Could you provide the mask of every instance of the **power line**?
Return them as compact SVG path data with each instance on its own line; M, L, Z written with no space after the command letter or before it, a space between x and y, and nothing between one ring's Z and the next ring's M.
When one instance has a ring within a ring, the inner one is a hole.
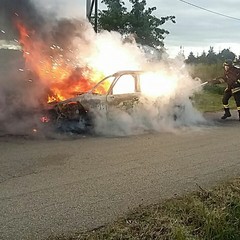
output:
M238 18L227 15L214 11L204 8L194 4L188 2L183 0L178 0L180 1L187 4L203 10L217 15L225 17L236 20L240 21L240 18Z

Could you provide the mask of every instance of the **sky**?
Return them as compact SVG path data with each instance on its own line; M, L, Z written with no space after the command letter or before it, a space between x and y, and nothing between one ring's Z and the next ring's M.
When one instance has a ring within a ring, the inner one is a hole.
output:
M240 33L239 29L240 21L240 13L239 15L240 4L240 0L185 0L188 2L206 9L235 18L239 18L239 20L229 18L208 12L185 3L180 0L146 0L149 7L157 6L157 10L152 13L157 17L172 15L176 17L176 23L167 22L167 23L161 26L171 33L164 39L165 46L170 56L173 56L180 52L180 46L182 46L186 57L188 56L191 50L195 55L201 55L203 51L209 51L210 46L214 47L215 52L219 52L225 48L230 48L235 54L240 55ZM59 17L67 17L72 18L81 17L85 17L86 4L86 0L32 0L45 9L56 12ZM105 7L100 3L100 10ZM127 6L129 5L128 0L125 0Z

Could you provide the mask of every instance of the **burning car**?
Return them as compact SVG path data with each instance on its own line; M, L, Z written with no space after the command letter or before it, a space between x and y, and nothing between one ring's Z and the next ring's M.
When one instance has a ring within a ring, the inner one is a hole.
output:
M107 120L105 126L108 131L110 125L125 117L131 121L134 128L138 124L160 126L158 118L167 123L169 119L175 120L187 114L185 101L192 92L191 88L195 85L185 70L177 67L179 59L175 62L170 61L160 61L160 51L138 45L133 38L126 42L126 37L116 32L102 31L96 34L90 22L83 19L51 18L51 14L42 14L38 11L39 7L34 6L31 1L26 1L26 4L12 4L13 0L4 3L4 11L7 18L6 22L10 23L17 34L14 40L18 45L24 60L16 75L20 77L21 81L16 81L9 84L3 75L7 99L11 96L12 104L3 97L5 129L11 129L16 126L24 125L24 129L33 128L36 133L38 128L49 126L61 131L75 131L79 132L94 128L95 132L105 124L100 120ZM107 75L120 69L148 69L154 72L136 71L120 71L108 76ZM15 86L12 96L7 93L9 88L5 86ZM32 73L32 77L24 76L28 70ZM19 88L27 79L28 86ZM8 126L10 117L14 119L13 123ZM152 125L150 119L158 120ZM39 117L42 121L39 126ZM122 124L126 130L126 124Z
M160 90L158 86L152 84L149 77L153 78L154 76L147 72L143 71L120 71L104 78L99 82L89 91L84 93L80 93L73 97L56 103L51 103L44 111L44 116L40 119L44 123L53 126L55 129L66 132L66 131L77 132L87 131L94 127L94 121L98 114L104 114L107 116L109 112L112 108L118 109L122 111L131 112L134 108L136 106L140 104L142 99L147 99L146 97L150 88L158 93L161 92L169 95L169 91L174 87L170 84L162 85ZM172 101L172 109L176 109L171 112L173 120L176 120L178 115L182 113L185 107Z

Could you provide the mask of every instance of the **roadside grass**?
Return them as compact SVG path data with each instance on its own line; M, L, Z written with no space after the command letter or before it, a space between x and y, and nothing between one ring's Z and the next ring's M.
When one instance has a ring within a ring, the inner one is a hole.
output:
M223 92L226 86L225 84L215 85L211 85L207 84L209 85L205 85L202 92L195 95L193 99L193 102L195 106L199 111L206 112L211 112L222 111L223 106L222 105L222 98ZM210 80L223 75L223 68L222 63L220 60L218 63L214 64L205 64L201 63L195 64L191 64L187 65L188 70L191 74L193 78L196 77L200 78L203 82ZM230 102L230 108L235 109L236 109L236 106L233 98L231 98L229 104Z
M193 103L194 105L199 111L204 112L213 112L222 111L223 108L222 103L222 98L225 87L224 85L215 85L211 86L207 85L208 86L205 86L202 92L195 94L195 96L193 98ZM229 102L230 107L231 109L235 109L236 107L236 105L233 97L232 97Z
M118 220L113 223L88 232L75 234L74 236L61 236L48 238L48 240L81 240L130 239L151 239L174 240L240 240L240 177L230 182L225 183L211 190L206 190L199 187L199 191L185 196L163 201L161 203L145 207L139 207L125 217Z

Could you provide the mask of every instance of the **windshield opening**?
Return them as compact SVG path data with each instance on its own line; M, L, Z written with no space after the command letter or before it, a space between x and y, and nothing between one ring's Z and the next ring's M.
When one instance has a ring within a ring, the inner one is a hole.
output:
M90 92L95 94L99 94L103 95L108 93L110 87L115 78L114 76L109 76L107 77L102 80L96 85L92 89Z

